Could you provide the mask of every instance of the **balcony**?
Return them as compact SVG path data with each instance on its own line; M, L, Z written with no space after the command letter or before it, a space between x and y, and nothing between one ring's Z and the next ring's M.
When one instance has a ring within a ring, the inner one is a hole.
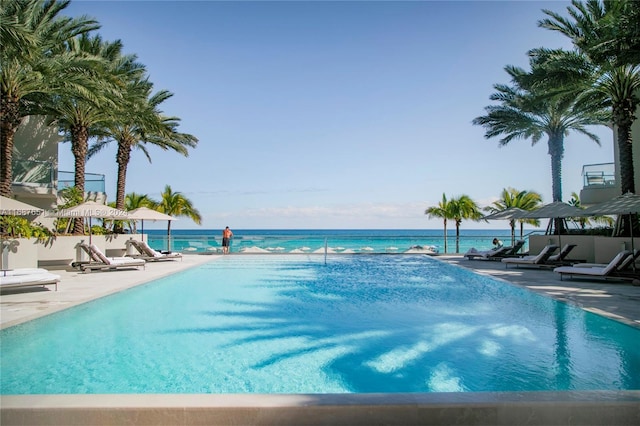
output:
M619 182L616 180L614 163L601 163L595 164L584 165L582 170L583 182L583 188L580 192L580 198L582 206L587 206L606 201L620 194Z
M35 196L51 196L56 194L55 175L55 165L50 161L24 160L12 160L12 174L13 178L12 185L12 191L17 194L29 194Z
M607 187L616 186L615 171L615 167L614 163L602 163L598 164L583 165L582 175L584 180L584 188Z
M103 174L85 173L85 193L105 193L105 175ZM75 173L67 171L58 171L58 182L57 189L61 190L67 187L75 186Z

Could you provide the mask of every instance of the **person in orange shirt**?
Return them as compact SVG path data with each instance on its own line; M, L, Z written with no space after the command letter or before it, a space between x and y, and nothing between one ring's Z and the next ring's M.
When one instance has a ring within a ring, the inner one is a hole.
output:
M232 238L233 234L233 233L228 226L223 230L222 237L223 235L222 242L223 254L228 254L230 251L230 239Z

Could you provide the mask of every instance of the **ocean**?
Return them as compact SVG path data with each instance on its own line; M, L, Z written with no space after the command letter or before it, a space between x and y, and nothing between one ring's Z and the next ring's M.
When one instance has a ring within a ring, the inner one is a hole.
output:
M256 251L256 250L279 253L301 252L324 252L325 247L335 252L380 253L403 252L417 246L431 248L438 253L463 253L473 247L480 250L492 248L492 240L497 237L507 245L511 244L510 229L478 230L460 230L459 250L456 250L455 229L448 229L445 249L444 229L409 230L405 229L247 229L233 229L234 234L231 244L231 252ZM183 230L171 231L171 240L167 242L167 230L145 230L150 246L157 250L167 250L198 253L216 253L221 249L222 229L208 230L197 229ZM516 239L520 238L519 230L516 230ZM525 238L533 231L527 230Z

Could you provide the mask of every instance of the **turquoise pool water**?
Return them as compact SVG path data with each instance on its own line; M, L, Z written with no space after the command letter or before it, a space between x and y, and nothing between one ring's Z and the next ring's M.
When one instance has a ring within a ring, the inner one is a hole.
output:
M246 256L227 256L184 272L34 321L1 331L1 394L170 393L328 393L640 389L640 330L630 327L425 256L394 255L329 256L325 266L323 256Z

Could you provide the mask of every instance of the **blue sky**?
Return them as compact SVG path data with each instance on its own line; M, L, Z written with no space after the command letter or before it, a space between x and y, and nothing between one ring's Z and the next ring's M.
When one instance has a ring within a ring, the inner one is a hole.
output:
M200 227L184 217L173 225L181 229L197 228L276 229L280 228L367 229L403 229L442 228L441 219L429 219L423 212L440 201L444 192L449 198L467 194L483 207L494 201L505 187L541 192L544 202L551 202L551 171L546 139L532 147L530 140L517 140L500 149L497 139L484 139L484 128L470 124L475 117L483 115L495 83L509 83L504 65L528 66L526 51L536 47L571 47L565 36L537 27L545 8L566 14L567 1L414 1L410 2L342 1L231 2L209 1L73 1L64 13L73 16L87 15L101 22L100 33L105 40L123 40L125 53L134 53L147 68L155 88L175 93L163 106L164 113L182 118L180 131L195 135L200 142L187 158L151 147L152 164L138 151L134 151L128 171L127 192L145 193L157 199L166 184L188 197L204 217ZM601 146L576 133L566 136L563 169L563 200L582 189L582 165L613 162L613 133L602 127L591 129L601 137ZM105 174L109 201L116 199L115 144L87 162L87 172ZM74 170L69 144L60 145L60 170ZM463 222L463 229L500 228L507 224Z

